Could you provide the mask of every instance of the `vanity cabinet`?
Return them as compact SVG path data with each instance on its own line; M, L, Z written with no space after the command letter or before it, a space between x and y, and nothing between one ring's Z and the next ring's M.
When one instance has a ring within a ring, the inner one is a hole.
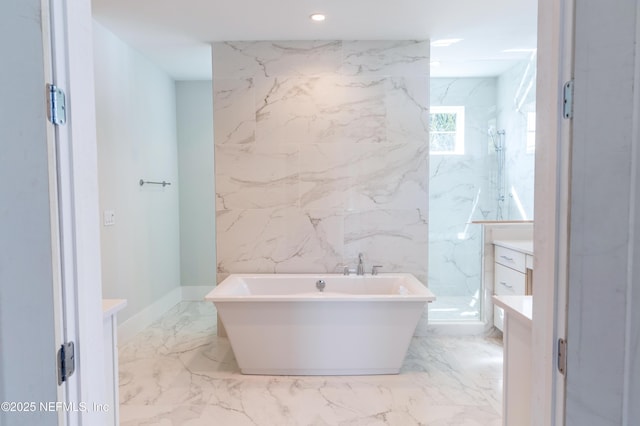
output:
M494 241L494 295L501 296L512 296L531 295L532 249L532 243L529 241ZM503 332L504 312L502 308L494 305L494 326Z
M504 309L505 315L503 338L504 355L503 370L503 425L508 426L516 425L520 426L531 425L532 373L532 356L531 352L532 330L532 319L533 303L532 296L493 296L493 303Z

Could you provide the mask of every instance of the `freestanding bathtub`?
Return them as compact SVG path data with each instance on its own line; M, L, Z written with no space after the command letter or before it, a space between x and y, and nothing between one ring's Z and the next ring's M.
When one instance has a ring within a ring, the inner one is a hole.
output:
M412 275L403 273L387 273L378 275L350 276L330 274L231 274L204 298L214 303L228 336L242 374L287 375L340 375L395 374L399 372L417 324L423 312L426 303L435 300L434 294ZM320 292L317 283L320 279L326 284Z

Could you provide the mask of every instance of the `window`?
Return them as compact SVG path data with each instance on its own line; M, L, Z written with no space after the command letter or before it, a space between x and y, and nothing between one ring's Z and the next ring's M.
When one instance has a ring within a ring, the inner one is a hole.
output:
M464 106L432 106L430 114L430 153L441 155L464 155Z
M526 146L526 153L530 154L535 153L536 124L536 112L527 112L527 123Z

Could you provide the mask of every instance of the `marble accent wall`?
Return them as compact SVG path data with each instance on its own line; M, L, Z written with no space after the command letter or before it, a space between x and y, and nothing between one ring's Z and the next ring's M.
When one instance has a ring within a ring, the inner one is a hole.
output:
M384 265L382 271L401 271L413 273L426 283L427 274L429 41L256 41L213 43L214 120L218 272L220 280L230 273L339 272L343 263L355 267L359 251L364 253L367 270L374 264Z

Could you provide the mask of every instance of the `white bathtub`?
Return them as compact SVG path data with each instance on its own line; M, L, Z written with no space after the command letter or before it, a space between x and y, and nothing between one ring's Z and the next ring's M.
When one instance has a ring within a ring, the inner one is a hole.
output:
M214 302L226 331L242 374L295 375L335 375L398 374L416 326L427 303L435 300L435 296L411 274L397 274L349 276L327 274L231 274L204 298ZM316 282L321 279L327 283L322 293L316 287Z

